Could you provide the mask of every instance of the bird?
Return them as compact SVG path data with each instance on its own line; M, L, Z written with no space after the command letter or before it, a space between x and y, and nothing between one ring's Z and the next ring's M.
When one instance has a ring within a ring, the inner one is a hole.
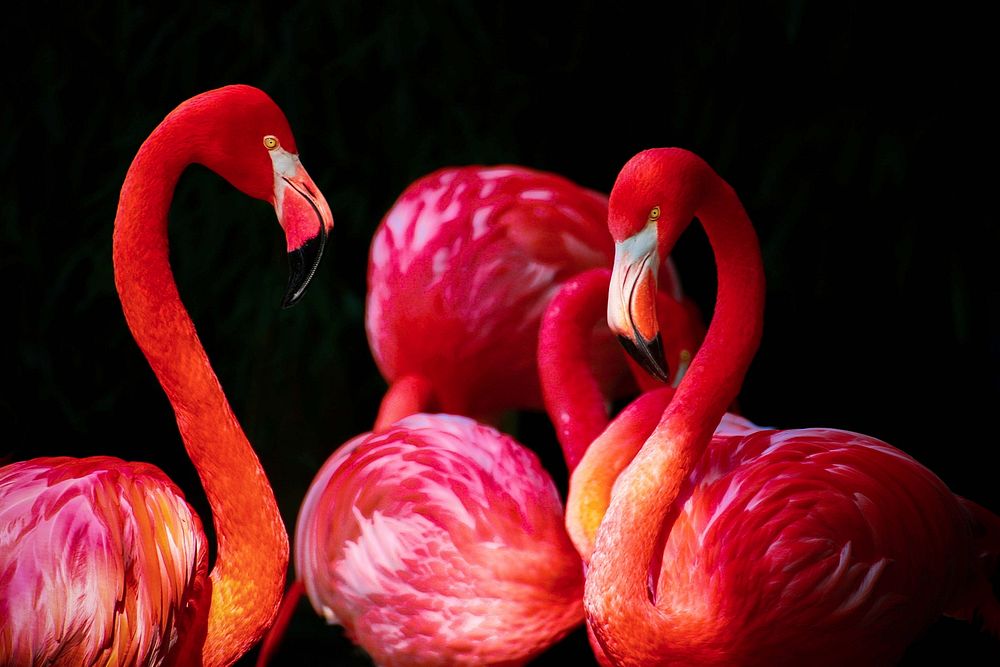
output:
M545 407L563 452L568 470L573 474L590 445L607 448L600 467L588 476L588 492L578 491L572 499L585 499L587 503L567 504L565 521L568 533L581 559L585 573L592 554L596 532L606 511L613 482L639 449L674 394L674 388L686 368L670 368L670 376L676 378L674 385L665 385L659 377L648 382L636 377L642 393L611 420L608 398L600 386L587 352L595 322L605 319L611 269L599 268L584 272L565 281L550 301L543 316L539 333L538 366ZM682 303L661 291L657 296L657 310L665 356L685 365L700 342L690 327L691 320ZM715 433L750 431L760 428L743 417L727 412ZM588 623L587 631L594 656L601 665L611 665Z
M588 622L609 663L619 665L893 664L917 635L941 614L979 620L995 636L1000 628L1000 609L989 581L1000 545L1000 520L989 511L952 493L936 475L899 449L870 436L830 428L760 429L734 434L712 434L736 394L759 343L763 319L764 275L756 233L734 190L703 160L689 151L665 148L642 151L624 165L610 194L608 226L617 247L608 298L608 324L645 367L657 374L666 370L653 345L659 330L649 296L656 284L653 268L695 216L701 221L715 254L718 276L716 308L703 344L658 419L648 421L643 444L614 482L598 528L586 575L584 601ZM572 477L567 505L587 506L586 495L598 492L606 463L620 453L610 437L593 441Z
M168 259L167 215L176 182L189 164L200 163L246 194L273 204L286 239L290 272L284 307L299 301L315 272L333 221L328 203L299 161L295 142L283 112L265 92L247 85L230 85L195 95L172 110L141 145L124 179L114 226L113 253L115 282L128 326L172 405L184 445L204 487L218 540L214 564L209 572L208 543L200 521L177 486L156 466L103 456L85 458L43 457L5 465L0 472L0 665L142 665L185 664L211 666L232 664L260 638L278 610L288 559L288 539L267 477L230 407L179 296Z
M338 449L324 464L309 489L296 524L294 566L314 608L330 623L344 626L347 636L366 650L378 665L522 665L558 640L583 621L581 564L563 526L563 507L554 483L534 453L490 426L460 415L420 413L406 417L381 431L361 434Z
M535 361L539 323L544 308L560 283L586 269L611 265L613 246L606 230L607 196L580 186L562 176L517 165L444 167L417 180L406 188L381 221L370 245L365 327L375 362L389 385L375 423L376 431L411 413L430 410L469 416L484 422L495 423L500 412L519 409L541 409L542 403ZM625 367L605 326L595 329L596 342L591 346L602 385L612 388L625 377ZM700 316L690 300L685 299L672 261L664 259L662 289L687 306L691 329L700 331Z

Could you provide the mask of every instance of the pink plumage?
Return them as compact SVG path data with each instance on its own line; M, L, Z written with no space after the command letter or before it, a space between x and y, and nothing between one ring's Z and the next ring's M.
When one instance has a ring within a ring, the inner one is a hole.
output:
M432 389L435 410L487 419L503 409L538 408L542 405L535 361L540 318L552 294L564 280L584 270L612 264L613 246L607 232L607 196L581 187L557 175L512 165L444 168L416 181L405 190L376 230L369 256L366 327L373 356L390 385L408 376L426 378ZM607 362L597 364L607 385L623 375L625 369L610 333L604 327L593 353ZM681 299L671 262L666 261L661 287Z
M82 665L129 664L161 664L183 634L193 632L192 612L207 583L207 545L201 524L177 487L155 466L105 457L79 459L52 456L0 467L0 617L5 620L0 636L0 664L11 665L51 664Z
M963 597L975 581L972 519L940 479L901 451L868 436L833 429L802 429L715 436L691 473L675 503L678 509L662 551L661 566L654 565L652 587L654 604L684 620L701 625L699 643L726 657L762 655L762 664L841 664L850 646L863 647L854 655L876 664L890 664L942 611L958 613L971 601ZM910 555L918 547L920 559Z
M941 612L965 620L984 614L990 628L997 620L997 606L987 583L996 546L996 518L952 493L938 477L903 452L869 436L833 429L765 430L727 413L710 443L683 482L673 506L653 543L645 579L646 602L664 626L674 629L668 636L643 636L644 623L625 620L639 608L617 585L588 588L588 601L596 612L589 620L601 629L608 623L628 627L627 646L643 658L618 653L619 664L669 664L660 642L668 641L670 652L693 664L891 664ZM612 449L628 454L639 450L670 400L671 389L645 395L628 407L592 447L606 459ZM570 505L575 541L587 561L593 544L571 492ZM623 568L637 567L625 543L610 546ZM602 664L614 663L594 645ZM614 494L629 494L629 488L616 484ZM598 467L617 467L607 459Z
M562 506L553 483L534 455L507 436L464 417L420 414L408 417L381 434L362 434L339 449L324 465L310 489L299 516L296 533L296 570L315 609L330 622L343 625L352 639L364 647L378 664L521 664L541 651L582 621L582 574L579 560L562 526Z

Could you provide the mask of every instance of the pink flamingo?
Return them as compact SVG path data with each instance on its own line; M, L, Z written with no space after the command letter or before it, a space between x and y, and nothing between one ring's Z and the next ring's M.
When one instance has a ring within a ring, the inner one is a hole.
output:
M616 259L608 303L609 325L639 351L639 362L663 371L649 344L658 329L654 311L639 296L656 282L651 270L695 215L703 222L719 267L717 307L704 343L659 419L647 421L650 436L616 481L596 536L585 585L585 605L590 625L608 660L620 665L683 664L886 664L898 659L907 645L942 612L965 619L978 614L995 634L1000 627L1000 609L987 579L988 560L1000 549L1000 524L994 515L952 494L937 477L901 451L868 436L833 429L753 430L741 435L712 434L739 388L761 334L764 283L757 237L734 191L697 156L678 149L654 149L637 154L621 171L610 197L609 228L616 241ZM603 485L591 483L622 455L612 438L604 437L591 445L572 478L568 506L588 507L587 495Z
M586 568L592 554L596 533L606 511L615 479L631 460L655 425L660 415L673 396L674 388L655 383L610 421L607 398L594 374L587 349L591 342L594 323L605 319L611 270L593 269L566 281L552 298L543 316L539 338L538 361L541 384L546 408L555 428L570 474L574 472L587 449L592 445L606 451L598 467L590 466L587 475L587 489L583 492L578 486L573 500L586 501L566 504L566 528ZM699 341L689 337L692 333L686 325L687 315L681 303L660 291L656 310L667 356L680 362L687 356L669 351L696 350ZM760 428L743 418L726 412L715 433L742 433ZM595 657L603 665L611 665L588 623L588 634ZM680 374L671 367L673 376ZM682 327L674 326L680 320Z
M248 195L272 203L287 239L291 274L284 305L296 303L313 275L332 221L329 206L299 162L292 134L280 109L262 91L246 86L229 86L194 96L169 114L142 145L129 170L122 189L114 231L115 280L128 324L173 406L184 444L204 486L218 538L217 560L209 574L206 536L180 489L154 466L107 457L34 459L0 468L0 665L87 665L232 664L260 638L278 610L288 557L287 536L265 473L231 410L178 295L168 260L167 214L174 187L182 171L193 162L204 164Z
M295 566L314 608L332 624L343 624L349 637L368 651L377 664L521 665L552 644L583 620L581 564L563 527L562 506L552 480L532 452L492 428L462 416L417 414L403 419L379 433L364 433L345 444L325 463L310 488L297 521Z
M369 260L366 328L375 360L390 385L376 423L376 431L411 413L431 409L492 421L501 410L538 408L542 405L535 361L539 323L545 307L559 283L586 269L611 265L612 245L606 230L607 198L553 174L510 165L444 168L410 184L387 214L373 237ZM606 327L594 328L595 343L590 346L603 386L610 387L621 380L623 367ZM672 262L665 260L662 288L677 300L683 299ZM687 323L700 339L700 315L685 301Z

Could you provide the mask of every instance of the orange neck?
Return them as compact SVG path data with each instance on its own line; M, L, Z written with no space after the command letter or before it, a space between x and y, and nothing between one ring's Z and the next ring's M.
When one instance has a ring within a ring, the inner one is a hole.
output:
M692 618L681 611L656 607L649 585L652 564L660 562L658 552L670 528L665 524L686 478L704 451L728 405L734 400L760 340L765 280L756 235L734 191L698 159L698 168L687 177L705 193L695 212L703 224L715 254L718 271L717 307L705 340L654 431L620 479L599 532L586 584L585 603L596 634L609 655L623 664L658 664L673 656L677 661L707 659L712 654L705 619ZM676 239L681 229L666 232L665 238Z
M211 598L202 657L205 665L230 665L259 639L276 613L281 596L288 556L288 540L270 485L259 462L231 409L177 292L168 257L167 214L177 180L192 158L195 139L212 134L183 106L170 115L146 141L130 167L123 186L115 224L113 250L116 285L129 328L151 366L174 409L181 437L205 489L218 539L217 559L211 574Z

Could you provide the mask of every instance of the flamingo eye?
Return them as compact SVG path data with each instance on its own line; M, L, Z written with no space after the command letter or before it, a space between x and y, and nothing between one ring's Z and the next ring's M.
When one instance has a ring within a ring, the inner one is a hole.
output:
M657 221L660 216L660 207L656 205L650 212L648 218L649 221Z
M263 143L266 148L270 151L280 147L280 143L276 137L272 135L266 135L263 139Z

